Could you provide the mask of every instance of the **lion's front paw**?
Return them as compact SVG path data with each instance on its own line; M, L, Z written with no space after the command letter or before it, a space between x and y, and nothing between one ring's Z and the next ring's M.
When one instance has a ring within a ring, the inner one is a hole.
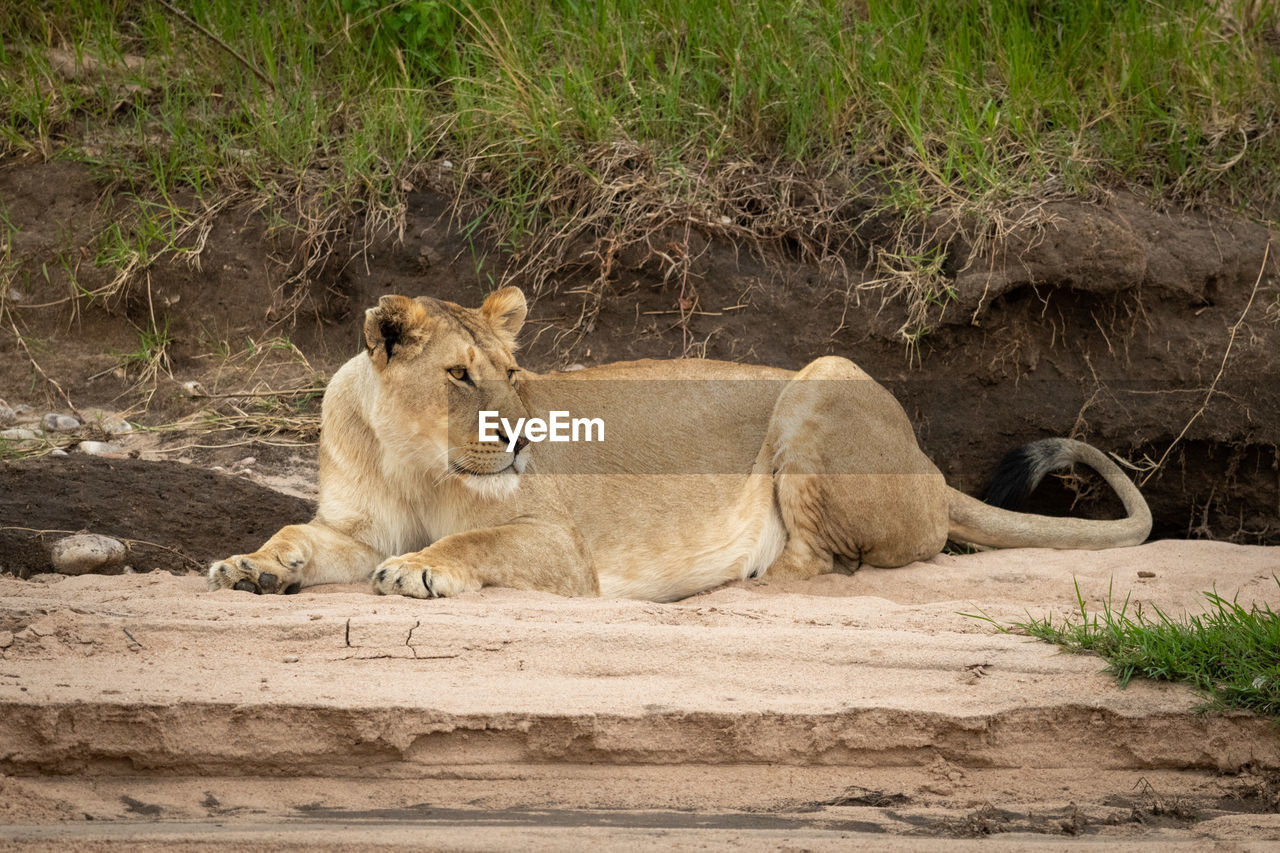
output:
M305 560L301 553L288 553L274 554L265 549L254 554L234 556L214 563L209 569L208 578L210 589L216 590L228 588L260 594L270 593L295 594L302 588L301 575Z
M372 585L376 593L386 595L400 595L417 598L451 597L466 592L478 590L481 585L466 571L434 564L415 553L386 559L372 574Z

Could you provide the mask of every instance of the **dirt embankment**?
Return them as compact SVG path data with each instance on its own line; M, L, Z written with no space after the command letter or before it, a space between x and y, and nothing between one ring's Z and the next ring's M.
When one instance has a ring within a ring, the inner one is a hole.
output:
M763 259L690 233L675 236L691 260L688 275L665 281L661 266L640 257L621 257L605 281L587 266L556 280L536 300L524 338L523 362L532 369L686 353L795 368L822 354L851 357L896 393L914 419L923 445L956 487L979 493L1000 455L1019 442L1072 433L1147 469L1138 475L1155 515L1155 536L1224 538L1247 543L1280 543L1280 382L1273 353L1280 350L1280 286L1266 228L1221 214L1156 210L1130 195L1115 195L1096 203L1061 201L1012 215L999 242L940 229L944 297L926 308L928 330L909 348L898 333L909 319L902 299L882 303L873 254L892 224L868 219L844 255L817 266L773 256ZM180 394L181 383L194 380L215 391L266 390L319 381L357 349L362 310L384 293L428 294L474 305L502 270L492 253L449 221L447 198L427 190L410 194L403 242L387 234L358 252L337 254L301 292L286 292L291 246L256 214L232 209L215 217L196 261L163 259L136 273L128 288L109 299L69 299L71 275L84 292L110 285L111 271L95 266L94 236L111 212L89 170L71 163L0 163L0 192L12 225L10 262L16 271L5 299L31 353L8 334L0 342L0 388L16 402L66 409L65 403L32 367L31 357L81 405L134 403L145 366L131 358L145 329L165 331L156 389L142 422L162 423L209 404ZM1074 481L1050 483L1031 509L1100 515L1117 511L1104 490ZM217 462L218 454L196 446L184 455ZM303 308L287 315L281 307L292 298Z

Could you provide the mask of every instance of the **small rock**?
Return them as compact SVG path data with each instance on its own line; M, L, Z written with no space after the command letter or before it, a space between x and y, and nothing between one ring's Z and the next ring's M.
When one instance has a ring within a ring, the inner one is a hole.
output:
M1143 570L1137 572L1138 577L1143 578L1152 578L1156 577L1156 573L1151 571L1147 571Z
M9 407L5 401L0 400L0 426L7 427L11 426L16 423L17 417L16 413L13 409Z
M55 413L48 413L43 417L42 424L43 429L47 431L68 432L76 430L81 427L80 421L76 418L72 416Z
M100 409L85 409L83 413L87 424L111 436L128 434L133 431L133 426L123 419L113 414Z
M586 365L579 363L575 363L566 367L563 372L574 372L586 369Z
M133 432L133 426L125 420L115 417L107 417L102 420L100 424L101 429L108 434L113 436L129 434Z
M183 391L188 397L197 398L207 396L207 392L199 381L195 380L190 380L182 384Z
M0 631L0 649L5 649L11 646L14 641L14 636L12 632L8 631Z
M21 416L29 413L32 411L32 407L27 404L20 404L13 408L16 415Z
M55 570L63 574L78 575L112 569L122 564L127 554L127 547L119 540L96 534L76 534L61 539L54 543L51 549L51 562Z
M77 444L76 449L80 452L90 455L101 456L115 456L123 454L123 449L118 445L106 442L94 441L82 441Z
M292 654L283 656L283 663L295 663L299 662L299 656Z
M11 428L0 431L0 439L15 441L20 441L33 440L41 438L42 434L34 430L23 428Z
M243 469L244 468L250 468L256 464L256 458L252 456L248 456L241 459L236 462L234 467Z
M62 448L55 448L49 452L47 456L61 458L65 457L69 457L70 454Z

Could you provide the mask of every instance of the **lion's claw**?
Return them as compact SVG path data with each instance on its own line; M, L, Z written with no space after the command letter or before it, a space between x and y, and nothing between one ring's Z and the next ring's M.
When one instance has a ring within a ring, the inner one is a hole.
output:
M414 554L386 559L371 576L374 592L385 595L400 595L417 598L431 598L450 597L480 588L480 584L472 580L463 572L438 566L424 566L421 558Z

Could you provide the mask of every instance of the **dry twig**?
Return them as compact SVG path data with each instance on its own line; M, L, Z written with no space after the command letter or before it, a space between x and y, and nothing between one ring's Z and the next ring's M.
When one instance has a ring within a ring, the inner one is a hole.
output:
M80 418L80 413L71 400L69 396L59 383L46 373L35 358L13 319L10 313L9 322L16 339L26 354L31 364L44 380L54 387L66 403L71 412Z
M1207 389L1202 403L1161 456L1147 472L1138 485L1143 486L1162 468L1169 455L1187 433L1191 427L1204 413L1223 375L1233 347L1236 336L1253 304L1269 258L1270 242L1266 245L1258 274L1245 307L1240 316L1230 330L1226 347L1217 373Z
M184 23L198 31L210 39L222 49L230 54L266 85L270 89L274 92L274 86L267 76L245 57L218 36L197 22L192 18L167 0L157 0L163 7Z

